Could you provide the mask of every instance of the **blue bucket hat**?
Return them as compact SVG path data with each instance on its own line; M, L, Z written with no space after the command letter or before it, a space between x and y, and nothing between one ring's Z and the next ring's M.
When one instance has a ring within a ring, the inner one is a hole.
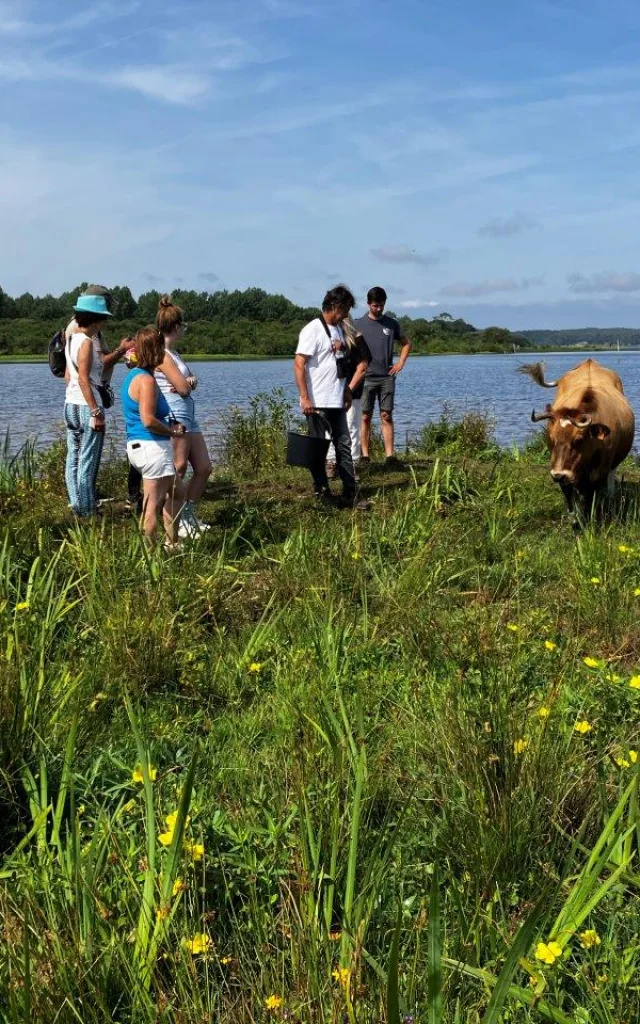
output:
M105 297L101 295L80 295L76 303L73 308L75 312L81 312L94 313L103 316L113 316L108 310Z

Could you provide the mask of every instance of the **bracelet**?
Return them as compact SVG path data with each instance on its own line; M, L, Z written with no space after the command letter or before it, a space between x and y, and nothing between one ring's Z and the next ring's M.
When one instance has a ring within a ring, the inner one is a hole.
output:
M97 407L94 409L90 409L90 414L93 416L98 416L103 415L103 411L101 408Z

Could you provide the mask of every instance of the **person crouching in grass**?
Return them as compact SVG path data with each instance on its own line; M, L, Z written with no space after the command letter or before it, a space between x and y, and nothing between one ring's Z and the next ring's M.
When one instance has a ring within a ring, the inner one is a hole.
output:
M170 409L155 380L154 371L162 362L165 356L164 338L154 326L139 330L132 340L136 355L136 365L127 373L121 389L122 407L126 426L128 460L141 474L143 482L143 531L147 540L154 542L157 538L158 517L162 511L166 536L165 547L171 549L177 545L177 526L184 499L184 487L176 472L173 456L172 440L185 432L184 424L170 424Z

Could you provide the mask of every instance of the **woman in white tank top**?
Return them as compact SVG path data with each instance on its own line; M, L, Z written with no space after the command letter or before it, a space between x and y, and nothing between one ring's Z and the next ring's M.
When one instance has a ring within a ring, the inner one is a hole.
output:
M197 419L192 391L196 388L197 380L186 363L175 350L175 346L184 336L186 329L182 309L173 303L169 296L164 296L160 301L156 322L156 326L164 338L166 353L163 362L156 371L156 380L170 407L173 419L185 426L186 433L173 439L174 462L179 476L183 479L190 464L193 472L186 489L186 503L183 510L179 533L180 537L196 537L209 527L196 516L195 504L204 492L212 467L204 438ZM172 386L171 379L177 370L188 388L186 394Z

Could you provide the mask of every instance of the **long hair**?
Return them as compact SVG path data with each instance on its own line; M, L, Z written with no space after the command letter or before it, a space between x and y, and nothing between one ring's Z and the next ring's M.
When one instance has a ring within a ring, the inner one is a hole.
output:
M183 310L173 302L171 296L165 295L160 299L156 320L157 329L164 335L171 334L173 330L184 322Z
M142 369L154 370L162 363L165 353L164 337L155 326L148 326L138 331L132 338L134 344L136 357L136 366Z
M357 339L360 333L357 329L350 313L344 318L341 324L344 334L346 343L349 348L355 348Z

